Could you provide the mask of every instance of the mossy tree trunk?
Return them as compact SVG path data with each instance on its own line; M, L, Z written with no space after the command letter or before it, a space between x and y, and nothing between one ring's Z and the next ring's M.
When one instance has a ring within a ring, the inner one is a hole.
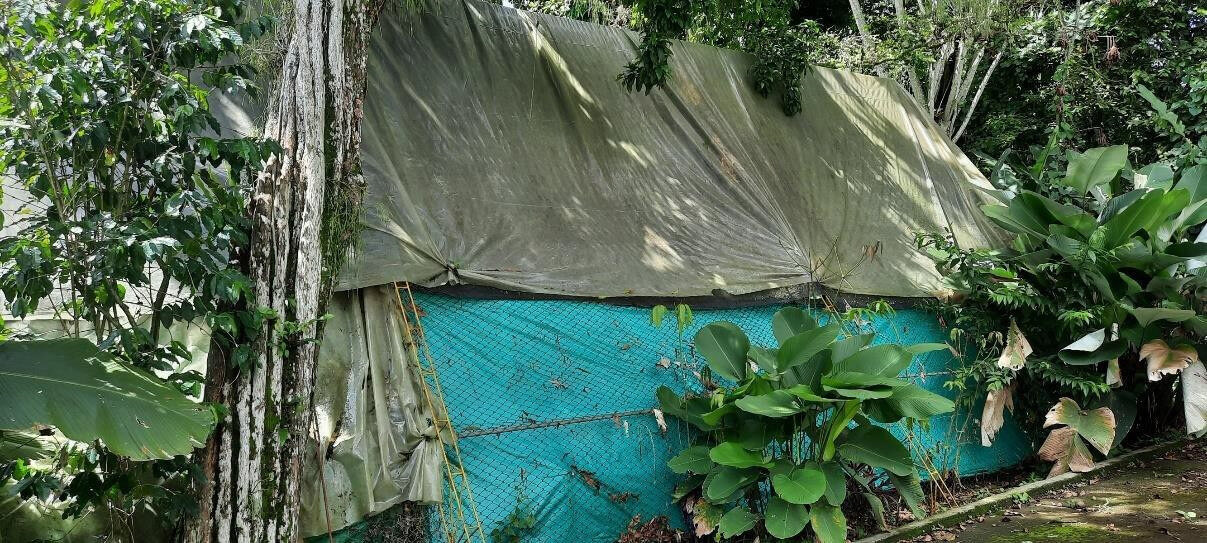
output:
M211 354L208 370L206 400L226 405L229 414L211 437L199 459L208 480L199 494L200 514L181 531L184 540L192 542L285 542L299 540L299 480L303 456L317 453L305 446L313 423L311 407L321 315L330 296L338 267L353 238L364 188L360 168L360 125L365 84L368 40L384 0L293 0L284 55L269 107L263 136L276 140L282 149L258 180L251 207L252 233L246 265L254 283L256 304L275 313L255 343L253 360L237 369L219 349Z

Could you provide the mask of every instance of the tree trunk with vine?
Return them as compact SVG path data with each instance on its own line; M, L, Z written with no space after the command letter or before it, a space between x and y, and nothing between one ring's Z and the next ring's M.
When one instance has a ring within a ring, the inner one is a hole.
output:
M191 542L274 542L299 540L299 480L303 458L317 453L306 448L313 421L311 405L322 316L342 259L354 237L364 186L360 168L360 132L369 35L385 0L294 0L279 77L270 102L263 136L273 139L282 147L258 179L251 206L252 232L246 263L258 308L271 309L273 314L253 344L253 360L238 367L231 364L228 353L215 348L208 363L206 400L227 406L227 415L198 458L207 479L199 494L200 514L182 530L182 539Z

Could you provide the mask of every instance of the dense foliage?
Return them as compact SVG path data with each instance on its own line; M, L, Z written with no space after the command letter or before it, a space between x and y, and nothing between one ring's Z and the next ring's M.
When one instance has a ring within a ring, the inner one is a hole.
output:
M880 424L921 421L953 409L951 401L898 377L918 354L948 347L943 344L869 346L874 334L850 333L836 318L822 325L801 309L790 306L774 314L772 325L779 347L754 347L741 329L728 322L711 323L696 333L693 346L708 362L702 377L705 392L681 397L665 386L656 391L662 413L684 420L700 432L696 444L669 460L670 469L687 477L675 488L675 496L692 513L697 535L716 531L723 539L750 532L776 540L795 539L808 529L821 542L840 542L846 539L847 523L843 508L850 482L860 488L870 510L883 526L884 505L873 490L884 477L919 516L925 514L919 474L907 446Z
M270 18L246 18L240 0L139 0L85 3L20 0L6 8L0 42L0 167L5 174L5 203L18 210L0 242L0 287L9 313L18 318L47 314L64 322L62 334L95 342L114 365L148 371L141 378L166 381L178 394L199 394L202 375L187 368L192 356L180 337L165 332L176 323L207 325L215 341L235 353L233 365L246 358L246 335L257 331L266 314L247 307L251 287L239 264L247 243L246 197L251 180L275 146L258 138L223 135L210 103L218 94L255 93L252 68L235 60L246 43L267 33L274 26ZM172 473L190 477L180 458L146 464L115 457L109 450L130 452L107 433L69 435L93 445L59 457L47 470L65 469L58 499L102 503L117 511L181 496L154 485L133 486ZM200 437L191 435L192 444L131 457L160 458L189 453ZM148 425L148 419L114 420L114 425ZM155 430L184 432L188 428L158 425ZM100 409L102 418L117 406ZM25 341L17 332L9 341ZM81 354L81 370L90 362Z
M1016 398L1025 404L1026 429L1038 431L1037 416L1056 403L1043 426L1053 425L1053 411L1077 412L1077 405L1107 407L1100 424L1111 428L1110 439L1095 446L1104 455L1121 442L1141 412L1141 425L1152 431L1169 426L1176 411L1184 413L1188 432L1198 434L1206 430L1202 382L1205 371L1199 357L1207 327L1202 302L1207 282L1202 261L1207 255L1202 226L1207 219L1207 162L1195 142L1197 138L1168 106L1142 87L1138 90L1152 101L1158 129L1184 143L1173 159L1138 168L1129 163L1127 146L1102 147L1060 155L1055 137L1027 167L996 163L994 179L1002 203L982 206L985 215L1012 236L1008 243L994 249L960 249L948 237L932 234L919 235L919 246L929 252L953 287L955 304L940 307L971 361L951 384L961 389L975 381L989 394L983 422L987 444L1001 424L1001 410ZM1067 431L1047 437L1065 445L1054 470L1087 468L1092 459L1081 443Z

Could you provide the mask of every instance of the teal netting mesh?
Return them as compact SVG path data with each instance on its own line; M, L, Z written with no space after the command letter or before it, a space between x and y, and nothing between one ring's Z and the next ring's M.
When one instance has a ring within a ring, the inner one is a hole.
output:
M690 339L702 325L719 320L731 321L746 330L754 344L775 345L769 321L779 306L695 311L693 324L679 336L673 315L660 327L651 326L649 309L577 301L485 300L416 293L425 331L463 457L458 459L466 470L485 531L503 542L507 533L519 535L518 542L612 542L634 516L668 515L674 525L682 526L682 519L668 498L677 479L664 462L690 444L686 425L667 417L668 431L662 432L651 412L656 388L665 384L680 393L695 386L702 361L690 348ZM993 448L981 448L977 431L962 414L934 419L927 430L911 432L913 450L936 452L963 473L982 472L1014 464L1029 453L1025 438L1011 423L1001 431ZM872 319L865 327L878 331L876 342L943 342L947 337L932 315L916 310L899 310L892 316ZM942 392L953 358L942 350L917 358L906 374L930 390ZM904 437L904 429L893 427L894 432Z

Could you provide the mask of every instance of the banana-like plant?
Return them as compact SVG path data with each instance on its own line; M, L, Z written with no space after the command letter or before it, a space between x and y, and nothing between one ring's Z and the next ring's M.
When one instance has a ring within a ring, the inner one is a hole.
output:
M680 396L665 386L656 391L662 412L688 422L700 431L696 444L669 460L670 469L687 477L675 489L675 499L685 501L697 518L697 533L715 530L724 539L755 530L777 540L794 539L809 530L822 543L845 541L847 528L842 506L847 496L848 478L861 487L872 511L883 515L883 502L872 492L873 478L886 477L918 517L925 514L919 474L907 448L882 425L907 419L922 420L954 410L952 401L898 377L918 354L947 348L946 344L871 345L872 334L846 334L834 319L822 326L801 308L789 307L774 314L772 325L779 347L754 346L739 326L719 321L703 327L694 338L695 348L707 361L705 383L720 377L734 386L714 386L704 394Z
M84 338L0 342L0 429L27 430L37 427L53 427L70 439L82 442L100 442L113 453L136 460L165 459L187 454L202 445L216 423L216 414L211 406L194 401L156 377L125 365Z

